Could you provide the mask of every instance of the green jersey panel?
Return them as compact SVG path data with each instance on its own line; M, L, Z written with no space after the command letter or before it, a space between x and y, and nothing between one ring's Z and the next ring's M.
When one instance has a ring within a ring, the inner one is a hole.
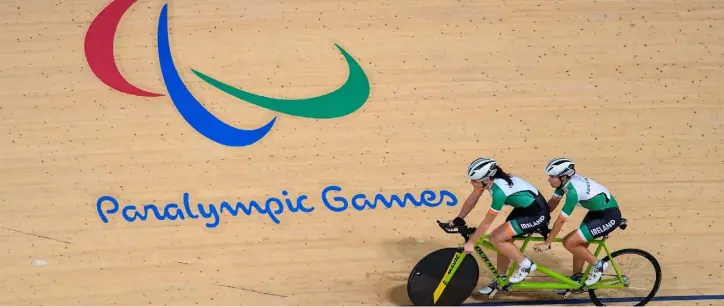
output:
M490 189L492 200L490 210L497 214L502 209L504 205L509 205L518 208L523 208L527 207L535 201L535 197L539 192L534 186L519 177L511 176L512 186L509 186L505 180L501 179L495 179Z
M561 212L562 216L567 219L578 204L582 207L592 211L598 211L619 206L606 187L589 178L575 174L563 188L559 188L554 191L554 196L560 198L566 194L566 199Z

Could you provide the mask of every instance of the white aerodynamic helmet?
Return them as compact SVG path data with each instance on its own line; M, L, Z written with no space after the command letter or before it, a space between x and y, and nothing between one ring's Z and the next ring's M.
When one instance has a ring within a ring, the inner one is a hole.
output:
M550 161L546 167L545 171L547 175L554 176L572 176L575 172L575 163L567 158L555 158Z
M478 158L471 163L468 168L468 178L472 180L481 180L484 178L493 176L498 171L496 160L489 158Z

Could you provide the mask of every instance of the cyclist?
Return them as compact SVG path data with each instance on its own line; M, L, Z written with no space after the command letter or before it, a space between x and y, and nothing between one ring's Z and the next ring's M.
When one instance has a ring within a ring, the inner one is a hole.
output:
M492 230L490 237L491 243L503 254L498 256L497 262L499 273L503 277L507 270L511 258L519 263L518 270L510 278L510 283L516 283L522 281L532 272L536 270L536 265L523 255L513 242L513 237L518 235L531 233L543 226L547 227L550 220L550 211L544 197L533 185L518 177L507 174L502 168L498 166L496 160L489 158L478 158L471 163L468 168L468 177L474 189L468 197L459 214L451 223L459 225L464 224L464 219L477 203L483 192L487 190L492 198L492 202L483 221L465 244L464 249L466 253L472 253L474 244L490 227L496 216L505 205L509 205L514 208L507 218L505 223ZM495 288L498 282L494 279L488 286L478 291L483 294L490 294Z
M545 169L549 183L555 190L549 202L551 212L556 208L565 193L566 200L559 216L551 230L547 240L543 243L536 244L535 250L540 251L550 249L552 241L558 234L578 203L588 211L578 229L571 232L564 237L563 245L573 256L573 274L571 278L578 281L582 276L582 272L584 261L592 264L593 268L585 281L585 285L590 286L599 281L603 273L608 267L608 262L598 261L588 249L590 240L609 234L621 224L621 213L617 202L606 187L589 178L576 174L575 163L567 158L555 158L550 161Z

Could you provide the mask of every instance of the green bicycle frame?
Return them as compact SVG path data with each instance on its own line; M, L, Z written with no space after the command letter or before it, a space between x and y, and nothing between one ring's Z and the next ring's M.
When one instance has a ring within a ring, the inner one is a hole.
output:
M559 282L534 282L524 281L517 283L511 284L508 289L559 289L563 290L567 289L574 290L583 289L586 278L582 278L579 283L562 274L558 273L543 265L536 263L537 270ZM590 244L598 246L595 251L594 256L598 259L603 250L609 258L609 261L616 273L616 278L602 279L596 284L586 287L586 289L600 289L607 288L612 289L623 288L625 284L624 278L621 274L617 265L610 256L610 252L605 243L606 238L588 241ZM502 279L498 271L481 248L483 247L494 252L500 253L488 240L490 235L486 234L477 241L474 247L477 254L483 261L494 275L500 287L504 288L509 285L509 278L514 272L517 267L517 262L512 264ZM544 242L544 238L529 235L525 237L515 237L513 241L524 241L519 251L523 252L527 247L530 242ZM592 265L588 264L583 276L587 276L592 269ZM562 243L563 238L555 238L551 241L555 243ZM458 268L454 267L451 273Z

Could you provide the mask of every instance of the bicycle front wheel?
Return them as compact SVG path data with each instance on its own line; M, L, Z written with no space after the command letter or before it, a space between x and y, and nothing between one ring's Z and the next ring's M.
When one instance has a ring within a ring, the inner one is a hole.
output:
M615 262L624 281L623 288L603 288L587 290L591 299L596 306L612 306L616 305L623 306L644 306L654 297L660 287L662 276L660 264L653 255L643 250L630 248L614 251L611 255ZM620 285L621 283L612 265L609 265L608 270L602 275L601 280L595 285ZM609 261L611 260L608 256L602 261Z
M454 248L444 248L433 252L424 257L413 269L408 279L407 291L410 299L414 305L430 306L434 305L455 306L461 305L471 294L478 281L479 272L479 268L477 263L473 256L465 254L461 260L462 262L443 291L436 303L434 300L434 294L441 282L458 249Z

